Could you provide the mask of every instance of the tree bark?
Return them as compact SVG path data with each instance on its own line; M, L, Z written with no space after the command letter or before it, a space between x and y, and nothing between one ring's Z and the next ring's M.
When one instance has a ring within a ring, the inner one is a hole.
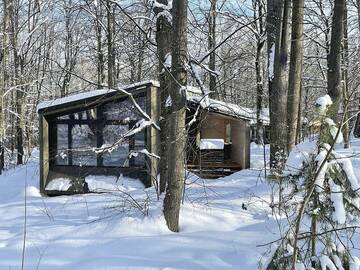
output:
M302 72L303 60L303 33L304 29L303 25L304 17L304 0L293 0L292 15L291 49L290 59L289 80L289 88L287 110L288 120L287 118L288 130L288 135L287 139L288 143L287 147L288 153L292 150L296 142L296 136L298 128L299 104L300 100Z
M11 32L9 32L13 58L14 67L14 78L13 83L16 88L15 97L15 107L17 115L15 117L15 139L17 154L17 164L23 164L23 153L24 155L23 146L23 135L22 122L23 114L22 112L24 87L19 85L22 85L22 75L24 71L22 62L21 57L18 53L17 49L18 45L18 16L13 2L12 0L9 6L9 16L11 28Z
M159 172L160 176L159 191L160 194L165 192L168 175L168 138L169 110L166 105L166 101L169 95L169 91L171 82L171 68L166 61L171 55L171 42L172 28L171 24L165 16L160 16L157 18L156 25L157 29L156 33L157 49L159 63L159 67L160 97L160 109L161 113L160 122L160 144L160 155ZM154 13L158 15L165 10L158 8L154 8ZM158 2L164 5L169 5L168 0L158 0Z
M102 86L105 80L104 67L104 58L102 36L102 27L101 23L102 13L102 5L100 0L97 4L96 8L96 12L95 25L96 31L97 51L97 79L98 89L102 88Z
M209 27L208 40L208 50L210 51L214 49L216 45L216 8L217 0L211 0L211 3L209 16L208 23ZM215 74L210 73L209 76L209 84L210 96L214 98L219 98L219 94L216 87L216 78ZM215 52L212 52L209 57L209 69L213 71L215 71L216 67L216 56Z
M106 4L107 14L107 41L108 61L108 87L110 88L114 88L115 84L114 79L115 61L114 44L113 35L114 23L114 19L113 17L114 15L112 11L113 7L110 0L107 0Z
M71 75L72 70L72 66L74 62L73 55L73 35L70 23L71 23L71 16L72 2L73 1L69 0L66 4L64 8L65 14L65 57L64 56L65 64L64 70L65 74L61 85L60 92L61 97L63 97L67 95L68 94L69 86L72 74Z
M327 90L330 97L332 98L333 104L330 109L330 115L336 123L338 119L338 113L342 92L342 86L341 79L342 81L341 70L341 49L342 41L344 34L344 22L345 0L335 0L334 4L334 8L331 32L331 37L330 52L328 56L328 79Z
M346 103L348 102L349 80L348 76L349 58L348 60L349 55L348 34L348 13L346 4L345 2L344 17L344 37L343 41L342 66L343 69L342 74L343 80L342 78L343 84L343 103L344 123L342 129L343 136L344 140L344 148L350 148L350 141L349 120L348 122L349 117L348 108L346 108Z
M8 86L9 82L9 73L8 69L9 55L9 34L11 31L10 15L11 13L10 11L12 3L8 0L3 0L4 13L3 16L3 30L4 34L2 36L2 50L1 54L2 66L2 74L0 92L0 175L4 169L5 161L4 155L5 133L5 120L6 122L4 111L5 99L4 94L5 90Z
M188 61L187 40L187 0L173 1L173 23L172 46L172 70L173 78L171 82L171 96L172 102L171 115L169 129L169 150L172 155L169 158L169 175L164 202L164 214L167 225L170 230L175 232L179 231L179 219L180 207L184 184L184 172L185 150L186 139L185 124L186 100L184 88L187 84L187 74L185 65Z
M296 144L301 143L303 136L303 132L302 107L302 84L301 82L300 91L298 107L297 128L296 133Z
M268 30L268 43L269 73L269 96L270 118L270 165L273 171L279 173L282 171L287 157L287 119L286 115L287 105L287 63L288 55L289 33L289 24L290 0L268 0Z
M264 89L263 80L263 74L262 55L263 49L265 42L264 37L263 39L264 31L263 19L264 9L263 2L255 0L253 3L255 19L258 17L258 21L256 24L257 32L256 37L257 41L256 56L255 60L256 80L256 87L257 91L256 96L256 141L257 144L263 144L264 140L263 123L261 117L262 108L263 102Z
M360 0L357 0L357 4L358 18L359 32L360 30Z

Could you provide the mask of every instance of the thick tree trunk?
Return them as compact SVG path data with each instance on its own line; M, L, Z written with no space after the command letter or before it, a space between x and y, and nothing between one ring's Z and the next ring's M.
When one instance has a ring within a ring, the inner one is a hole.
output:
M209 16L208 23L209 27L208 40L208 50L210 51L214 49L216 45L216 8L217 0L211 0L211 3ZM215 98L219 98L219 94L216 87L216 78L215 74L209 74L209 88L211 97ZM210 70L215 71L216 67L216 56L215 52L214 52L210 54L209 59L209 66Z
M12 2L8 0L3 0L3 6L4 10L3 19L3 30L4 34L2 36L2 48L1 56L2 64L0 92L0 175L4 169L5 161L4 155L5 133L5 120L6 122L4 111L5 100L4 95L5 90L8 86L9 82L9 73L8 69L9 55L9 33L11 32L10 13Z
M344 37L343 41L342 66L343 70L342 74L343 80L342 78L343 84L343 103L344 123L342 129L343 136L344 140L344 148L349 148L350 146L350 138L349 123L348 118L349 120L349 115L348 110L350 109L346 107L348 100L348 91L349 87L348 78L348 63L349 65L348 59L349 55L348 36L348 25L347 27L348 19L348 15L346 3L345 2L344 19Z
M185 150L186 139L185 122L185 114L186 110L185 105L186 102L184 88L187 84L187 74L185 65L188 61L187 57L188 53L187 48L187 0L173 2L173 24L172 47L172 67L173 79L171 82L171 94L172 104L169 128L169 150L171 154L169 157L169 175L164 202L164 214L167 225L170 230L175 232L179 231L179 219L180 207L184 184L184 172Z
M333 104L330 111L330 115L337 123L338 117L338 113L342 92L342 86L341 79L342 81L341 70L341 49L342 41L344 34L344 22L345 0L335 0L334 4L334 8L332 24L331 37L330 52L328 56L328 81L327 88L329 96L332 98Z
M22 85L22 80L21 78L24 71L23 68L23 63L20 64L21 60L17 50L18 28L18 20L14 5L13 6L13 2L9 9L11 26L11 30L10 35L11 45L13 53L14 71L14 83L16 88L15 97L15 109L17 114L15 117L15 132L12 134L15 134L15 139L17 154L17 164L23 164L23 153L24 155L23 146L23 137L22 120L23 116L22 112L24 87L19 85Z
M171 67L169 61L171 54L171 46L172 28L171 24L166 16L159 16L156 23L157 30L156 35L158 59L159 59L159 71L160 93L161 112L160 127L161 128L160 135L160 156L159 171L160 175L159 192L160 194L165 192L168 175L168 140L169 108L166 104L166 101L169 95L169 91L171 82ZM163 10L159 8L154 9L155 14L160 14ZM168 5L168 0L159 0L160 4Z
M287 138L288 142L287 149L289 153L294 146L296 142L296 136L298 128L298 123L300 95L302 74L303 56L303 33L304 29L303 25L304 17L304 0L293 0L292 15L291 49L290 61L289 80L289 88L287 110L288 120L287 118L288 130L288 136Z
M287 107L287 63L288 55L289 33L289 24L290 0L269 0L268 5L268 46L269 68L269 96L270 118L270 164L273 171L279 173L281 172L285 163L287 155L287 119L286 115Z

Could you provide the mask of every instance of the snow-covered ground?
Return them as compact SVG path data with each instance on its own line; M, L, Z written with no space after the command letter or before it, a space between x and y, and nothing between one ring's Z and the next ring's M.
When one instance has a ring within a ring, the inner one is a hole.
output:
M51 197L41 197L38 188L38 165L36 160L0 175L0 269L21 269L24 233L25 195L27 195L25 269L75 269L79 270L104 269L232 269L255 270L262 256L270 247L262 245L278 238L278 225L269 208L270 188L263 178L263 148L252 144L252 169L242 171L227 177L215 180L200 179L192 175L187 181L184 204L181 210L180 233L173 233L168 230L162 215L162 197L158 201L153 188L144 189L138 180L121 179L116 183L109 183L110 179L93 177L91 183L99 189L105 188L109 193ZM354 157L353 161L356 174L360 176L360 157ZM360 152L360 141L356 141L352 149L343 152Z

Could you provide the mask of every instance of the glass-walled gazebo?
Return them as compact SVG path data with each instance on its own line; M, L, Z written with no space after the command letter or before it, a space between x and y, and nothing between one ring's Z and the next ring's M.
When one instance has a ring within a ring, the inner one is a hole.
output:
M48 195L67 194L88 192L85 179L88 175L111 175L118 176L122 175L141 179L146 186L151 185L151 178L156 164L141 152L145 149L152 153L157 152L156 142L151 139L156 131L153 127L143 126L145 112L150 118L158 113L158 107L151 105L151 99L157 99L157 92L152 83L145 84L126 89L124 90L131 92L136 102L143 112L139 110L127 95L120 91L101 89L54 100L39 104L38 109L40 121L40 188L42 193ZM67 190L47 190L49 182L60 179L71 179L72 186Z

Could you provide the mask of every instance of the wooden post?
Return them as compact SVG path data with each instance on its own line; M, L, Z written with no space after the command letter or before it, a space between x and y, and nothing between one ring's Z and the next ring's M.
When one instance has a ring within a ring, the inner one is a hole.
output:
M40 157L40 193L44 195L45 193L45 189L49 172L49 126L47 121L44 116L41 114L39 116L39 128L40 126L39 135Z

